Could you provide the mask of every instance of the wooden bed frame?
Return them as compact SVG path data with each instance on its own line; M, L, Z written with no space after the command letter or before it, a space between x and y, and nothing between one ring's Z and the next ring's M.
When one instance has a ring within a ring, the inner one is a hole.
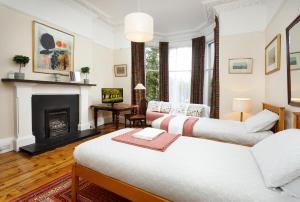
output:
M293 121L293 127L297 129L300 129L300 112L293 112L293 118L294 116Z
M72 201L75 202L77 201L79 182L79 177L88 180L88 181L97 185L109 191L135 202L165 202L169 201L169 200L131 185L98 172L81 165L74 163L72 170ZM263 109L266 109L278 114L280 119L274 127L274 131L276 132L284 130L285 122L285 114L284 107L276 107L269 104L263 103Z
M262 103L263 109L266 109L275 113L278 114L279 118L278 122L276 124L273 129L273 132L277 132L281 131L285 129L285 108L283 107L277 107L270 104L264 103Z

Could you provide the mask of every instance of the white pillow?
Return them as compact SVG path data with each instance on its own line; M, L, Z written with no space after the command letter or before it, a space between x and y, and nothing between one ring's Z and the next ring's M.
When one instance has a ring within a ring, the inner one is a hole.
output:
M161 102L160 108L160 112L163 113L169 113L171 110L172 106L170 102Z
M173 104L172 106L172 110L171 108L170 114L174 114L175 115L179 114L186 115L188 106L189 104L182 103L180 104Z
M255 132L270 130L276 123L279 119L279 117L277 114L265 109L266 110L264 110L249 118L245 121L245 123L246 129L248 133Z
M156 112L160 112L161 104L161 102L159 101L149 101L148 106L148 110L151 111Z
M300 198L300 177L298 177L298 178L287 184L281 187L282 190L289 195L297 198Z
M261 141L251 148L252 153L262 174L265 183L267 187L273 188L280 187L290 182L300 176L300 129L289 129L277 133Z
M201 117L202 115L202 111L204 108L202 105L198 104L189 104L187 110L186 115L188 116Z

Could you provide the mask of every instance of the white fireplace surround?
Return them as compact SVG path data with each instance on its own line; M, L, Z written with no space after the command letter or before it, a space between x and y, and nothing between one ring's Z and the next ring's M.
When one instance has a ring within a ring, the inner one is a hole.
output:
M15 123L16 130L16 134L13 141L15 151L19 151L19 148L27 145L35 143L35 137L32 132L32 100L31 102L32 95L66 95L75 94L79 95L79 122L78 129L83 130L90 129L90 124L88 118L88 108L89 110L88 101L88 94L89 86L71 85L42 84L36 83L29 83L15 82L16 96L16 125Z

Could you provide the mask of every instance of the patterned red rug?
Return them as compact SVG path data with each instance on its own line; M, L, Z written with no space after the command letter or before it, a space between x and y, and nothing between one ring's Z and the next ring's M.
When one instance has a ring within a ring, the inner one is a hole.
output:
M10 201L12 202L71 202L71 182L72 184L71 173L63 176L36 189L32 191L22 195ZM128 202L128 200L117 195L111 192L105 190L95 185L84 180L80 180L79 187L79 193L78 202Z

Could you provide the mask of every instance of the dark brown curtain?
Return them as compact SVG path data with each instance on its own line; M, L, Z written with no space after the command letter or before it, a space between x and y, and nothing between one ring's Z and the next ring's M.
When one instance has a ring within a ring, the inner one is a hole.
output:
M211 102L211 106L210 117L215 118L219 118L219 75L219 21L217 15L215 18L214 38L215 53L214 58L214 63L212 81L212 87Z
M160 42L159 45L159 97L161 101L169 102L169 64L168 60L169 54L169 43L167 42Z
M132 78L131 85L132 93L131 100L132 104L140 104L140 103L142 99L145 99L145 91L143 90L138 90L140 91L134 90L135 86L139 83L143 83L141 84L145 85L145 78L144 59L144 51L145 47L144 43L132 42L131 43L132 65Z
M205 38L204 36L192 39L192 62L191 83L191 90L190 103L202 104L203 102L203 98L204 78L204 71L205 45Z

